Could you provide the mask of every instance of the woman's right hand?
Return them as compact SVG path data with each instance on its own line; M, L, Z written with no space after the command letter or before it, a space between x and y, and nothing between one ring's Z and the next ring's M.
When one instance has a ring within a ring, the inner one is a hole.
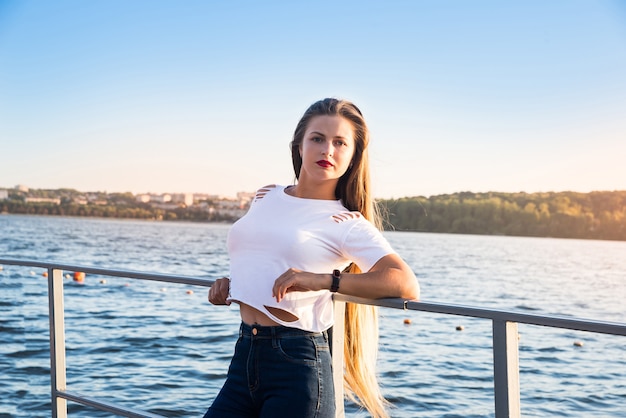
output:
M217 279L211 287L209 291L208 298L209 302L215 305L229 305L232 303L227 300L229 293L230 279L225 277Z

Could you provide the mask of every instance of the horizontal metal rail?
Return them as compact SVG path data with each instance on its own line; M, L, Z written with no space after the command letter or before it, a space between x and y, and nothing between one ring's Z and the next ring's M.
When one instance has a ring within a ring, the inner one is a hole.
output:
M57 391L57 396L91 407L120 416L132 418L166 418L166 417L140 410L125 407L109 402L72 392L62 391Z
M137 271L106 269L95 267L72 265L67 264L51 263L29 260L0 259L0 264L11 265L17 265L27 267L35 267L45 269L62 270L66 271L83 272L87 274L91 274L114 277L120 277L153 281L192 285L210 287L214 282L214 280L206 279L202 279L186 276L167 275L163 274L141 272Z
M511 322L574 330L606 334L626 336L626 324L566 317L529 314L493 309L480 308L450 304L409 301L394 298L374 300L339 294L335 296L335 301L350 302L392 308L470 317Z
M345 302L372 305L381 307L487 319L492 321L493 340L495 418L520 417L519 368L517 325L519 323L613 335L626 336L626 324L554 316L538 315L457 305L411 301L399 299L382 299L374 300L338 294L334 298L336 317L333 335L333 347L343 347L344 320L342 320ZM162 416L117 405L112 403L67 391L66 386L65 342L63 290L63 271L83 272L88 274L209 287L213 284L214 280L180 276L54 263L26 260L4 259L0 258L0 265L11 265L48 269L50 325L52 416L56 418L67 418L66 400L89 406L121 416L136 418L153 418ZM342 372L343 368L343 349L335 349L332 354L336 393L337 417L344 417Z

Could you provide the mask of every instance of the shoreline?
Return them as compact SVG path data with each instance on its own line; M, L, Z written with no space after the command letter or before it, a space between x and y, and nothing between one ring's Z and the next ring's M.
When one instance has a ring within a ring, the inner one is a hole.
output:
M135 221L149 223L189 224L199 225L200 224L221 225L228 226L232 225L236 220L231 221L225 220L216 221L212 220L167 219L141 218L117 217L88 216L72 215L42 214L14 213L0 212L0 216L44 217L51 218L84 219L127 221ZM524 235L520 234L516 235L511 234L455 232L447 231L430 231L403 229L392 228L383 230L387 232L433 234L464 235L474 236L505 237L528 238L558 239L569 240L595 241L608 242L626 242L626 239L595 238L550 236L544 235Z

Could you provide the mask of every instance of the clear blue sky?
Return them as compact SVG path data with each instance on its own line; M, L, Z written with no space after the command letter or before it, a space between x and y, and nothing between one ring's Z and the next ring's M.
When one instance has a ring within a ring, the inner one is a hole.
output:
M329 96L351 99L363 110L372 132L371 154L375 196L384 198L449 193L460 191L557 191L626 190L626 1L585 0L517 1L194 1L68 1L0 0L0 187L73 188L84 191L133 192L196 192L232 195L271 183L289 184L293 179L288 145L297 120L312 101Z

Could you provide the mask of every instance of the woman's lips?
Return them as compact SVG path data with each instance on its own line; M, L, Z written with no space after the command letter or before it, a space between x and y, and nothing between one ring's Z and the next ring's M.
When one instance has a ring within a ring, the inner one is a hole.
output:
M318 165L325 168L332 167L332 164L328 161L324 160L320 160L316 162Z

